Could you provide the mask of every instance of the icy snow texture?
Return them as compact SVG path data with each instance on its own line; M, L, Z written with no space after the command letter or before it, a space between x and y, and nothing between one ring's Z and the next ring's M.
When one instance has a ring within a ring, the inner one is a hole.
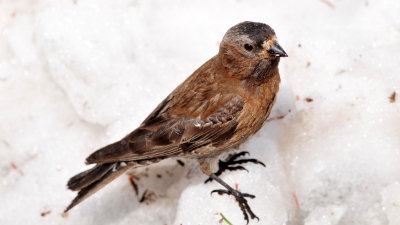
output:
M184 169L172 159L138 172L139 197L135 196L126 174L71 211L68 216L62 217L62 211L76 194L67 190L65 185L69 177L86 168L84 158L96 149L118 139L136 127L166 95L203 63L217 53L219 41L228 28L244 20L266 22L274 28L281 44L290 56L281 60L280 69L282 78L281 89L271 119L284 115L283 119L271 120L240 149L251 151L251 156L266 162L267 168L256 165L247 165L248 171L228 172L221 177L231 185L238 184L239 189L258 196L249 202L253 210L260 218L249 223L275 225L290 224L323 225L400 224L400 102L390 103L388 97L400 88L400 2L396 0L373 1L363 0L345 1L341 0L201 1L194 2L121 0L19 1L0 1L0 176L0 224L161 224L175 225L221 224L219 213L223 213L233 224L244 224L243 216L234 200L229 196L209 195L210 191L221 186L215 183L203 184L206 177L199 172L197 164L187 160ZM146 188L155 193L151 202L139 204L138 199ZM304 98L313 98L311 103ZM40 215L50 210L50 214Z

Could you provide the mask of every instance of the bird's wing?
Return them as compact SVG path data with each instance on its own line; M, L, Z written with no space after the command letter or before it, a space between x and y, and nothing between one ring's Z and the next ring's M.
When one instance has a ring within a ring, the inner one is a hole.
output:
M205 146L213 148L222 144L232 136L238 124L238 118L244 106L244 100L238 95L232 94L228 94L221 96L214 100L201 103L202 107L211 108L206 105L221 105L203 119L204 115L190 113L189 109L187 114L183 114L184 110L176 110L177 106L173 104L172 94L164 100L142 124L140 127L128 135L120 141L107 146L95 152L87 158L87 163L107 163L123 161L135 161L156 159L193 153L198 149ZM192 107L193 103L189 103L183 106L188 109Z

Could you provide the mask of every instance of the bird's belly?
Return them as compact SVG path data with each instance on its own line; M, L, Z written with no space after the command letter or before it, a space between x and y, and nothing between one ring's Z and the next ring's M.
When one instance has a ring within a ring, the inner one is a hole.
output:
M276 100L275 95L273 96L268 101L267 99L268 104L261 105L258 107L254 107L248 111L245 115L246 118L243 118L240 122L237 128L236 133L239 135L234 135L237 136L232 138L234 143L233 145L237 145L237 146L241 144L247 140L247 138L259 131L269 116L271 112L271 110Z

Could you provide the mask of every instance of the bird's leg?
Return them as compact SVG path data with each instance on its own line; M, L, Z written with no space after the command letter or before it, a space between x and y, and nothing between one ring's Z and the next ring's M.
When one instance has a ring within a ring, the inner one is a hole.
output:
M237 160L238 158L247 154L249 154L249 152L245 151L243 151L229 156L228 157L225 161L219 160L218 165L218 170L215 174L216 176L220 176L225 170L233 171L234 170L244 170L248 171L247 169L240 165L241 164L249 162L252 163L259 164L265 167L264 163L258 160L253 158L245 159L241 159ZM209 177L205 182L205 183L209 182L213 180L213 178Z
M242 193L235 189L231 187L220 178L214 173L210 175L210 178L214 179L216 181L226 188L226 190L222 189L212 190L211 194L215 193L215 192L221 195L224 194L233 195L237 201L241 210L244 214L244 218L247 222L247 225L249 222L249 214L251 219L257 218L255 219L259 220L259 218L251 211L250 206L249 206L245 197L254 198L255 198L255 196L247 193Z

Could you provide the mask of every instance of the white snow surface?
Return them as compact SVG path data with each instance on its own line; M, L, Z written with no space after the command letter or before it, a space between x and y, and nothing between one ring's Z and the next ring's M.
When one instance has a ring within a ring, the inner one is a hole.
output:
M234 225L245 224L240 208L231 196L210 195L211 190L221 188L216 182L203 184L207 177L199 172L197 163L186 160L183 168L172 159L132 172L138 177L139 195L135 194L127 175L122 176L65 215L61 213L76 194L65 187L70 176L90 167L84 164L84 159L94 150L119 139L139 125L161 100L196 69L218 52L218 44L226 30L237 23L248 20L267 23L275 29L279 41L290 57L282 59L279 67L282 80L278 99L268 122L259 132L240 148L266 164L266 168L252 164L245 165L249 171L226 172L221 177L228 183L258 197L247 200L260 221L251 220L249 224L282 225L369 225L400 225L400 101L390 102L389 97L400 89L400 1L396 0L313 0L225 1L85 0L6 0L0 2L0 224L132 224L171 225L228 224L221 220L220 212ZM139 204L139 200L146 189L153 194L149 200Z

